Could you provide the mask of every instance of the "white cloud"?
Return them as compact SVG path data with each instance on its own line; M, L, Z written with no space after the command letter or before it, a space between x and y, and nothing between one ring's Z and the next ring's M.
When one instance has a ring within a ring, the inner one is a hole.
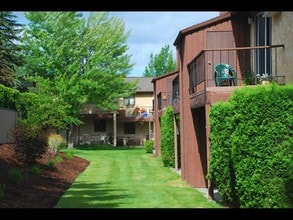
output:
M164 45L170 45L171 51L172 49L174 59L176 59L176 50L173 44L179 32L179 31L207 20L216 17L220 13L215 11L211 12L205 12L201 11L197 12L161 12L110 12L111 16L121 17L124 20L126 31L130 30L130 36L128 40L129 50L129 54L132 54L131 63L136 63L130 76L142 76L145 68L149 64L150 53L158 54Z

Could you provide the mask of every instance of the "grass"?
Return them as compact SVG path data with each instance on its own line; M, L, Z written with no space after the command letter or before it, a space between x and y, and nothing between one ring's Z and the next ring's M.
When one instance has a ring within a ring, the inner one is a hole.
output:
M74 155L84 158L90 161L89 167L80 175L55 206L57 208L224 208L212 200L208 200L202 193L186 184L181 178L179 174L175 172L170 168L164 167L160 158L156 157L152 154L147 154L144 148L136 148L101 146L83 146L74 149Z

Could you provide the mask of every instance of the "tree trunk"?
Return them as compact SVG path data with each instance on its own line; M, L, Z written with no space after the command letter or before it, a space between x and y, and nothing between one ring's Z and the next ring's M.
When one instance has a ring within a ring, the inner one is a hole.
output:
M73 131L73 126L71 125L69 125L68 138L67 142L68 144L68 149L73 149L73 137L72 132L73 134L72 129Z

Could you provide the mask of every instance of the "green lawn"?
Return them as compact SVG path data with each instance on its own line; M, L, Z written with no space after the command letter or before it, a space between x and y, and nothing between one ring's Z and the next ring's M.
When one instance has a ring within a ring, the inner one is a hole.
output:
M202 193L193 188L188 186L181 178L179 174L175 172L170 168L164 167L160 158L158 158L151 154L146 154L145 149L141 148L111 147L90 147L82 146L74 149L74 155L84 158L90 161L88 168L80 175L55 206L57 208L223 208L219 204L206 198Z

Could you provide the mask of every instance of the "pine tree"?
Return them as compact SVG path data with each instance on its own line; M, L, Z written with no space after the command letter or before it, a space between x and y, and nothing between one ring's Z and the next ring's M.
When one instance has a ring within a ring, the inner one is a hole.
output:
M13 87L15 83L16 76L15 71L15 67L21 65L22 61L20 53L20 45L18 44L19 38L18 34L22 31L22 25L16 22L16 16L11 13L13 12L6 11L2 11L0 14L0 83L4 85L9 87Z

